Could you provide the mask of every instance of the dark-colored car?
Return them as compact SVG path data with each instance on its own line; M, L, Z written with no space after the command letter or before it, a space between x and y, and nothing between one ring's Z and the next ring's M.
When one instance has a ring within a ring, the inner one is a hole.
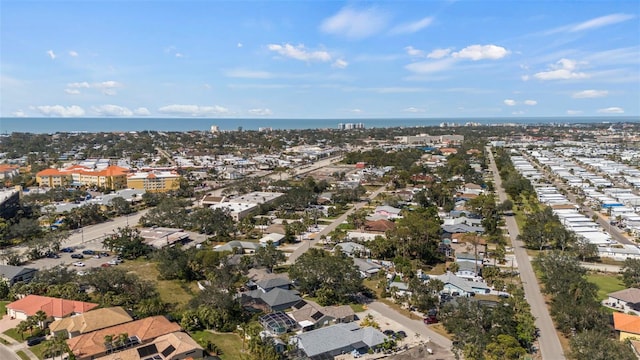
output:
M395 334L396 333L392 330L384 330L383 333L384 335L389 336L394 336Z
M66 253L70 253L74 252L74 249L70 247L67 247L63 248L59 251Z
M27 345L30 346L34 346L39 344L45 339L42 337L34 337L27 340Z
M425 318L424 319L424 323L428 325L430 324L434 324L439 322L437 316L429 316Z
M82 259L85 257L81 254L71 254L71 258L76 259Z
M82 254L87 255L93 255L96 253L92 250L84 250L83 249Z
M46 255L47 258L53 258L55 259L60 258L60 255L57 254L53 252L48 252Z
M99 255L102 257L106 257L110 256L110 254L106 252L101 252Z

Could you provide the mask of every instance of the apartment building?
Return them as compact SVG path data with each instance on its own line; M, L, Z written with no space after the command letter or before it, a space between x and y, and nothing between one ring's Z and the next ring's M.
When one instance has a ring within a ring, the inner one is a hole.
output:
M93 186L102 187L113 190L123 189L127 187L127 179L128 169L113 165L107 167L99 170L95 170L79 165L75 165L68 168L60 169L49 168L41 171L36 174L36 180L40 187L59 187L72 185L79 186Z
M128 188L144 190L150 192L166 192L179 189L180 183L180 175L175 172L164 171L162 172L139 172L131 174L127 177L126 184Z

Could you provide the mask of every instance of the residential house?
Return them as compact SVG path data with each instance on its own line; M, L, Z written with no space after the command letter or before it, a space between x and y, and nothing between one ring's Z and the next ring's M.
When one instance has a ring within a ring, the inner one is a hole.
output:
M179 331L159 336L149 343L109 354L98 358L95 360L181 360L198 359L205 358L205 351L196 341L187 334Z
M19 175L19 166L16 165L0 164L0 179L4 180L5 179L10 179L15 176Z
M457 262L458 266L458 271L454 272L457 277L469 280L481 280L480 274L481 272L482 266L476 266L473 262L465 261Z
M161 336L181 331L180 326L176 323L169 321L165 316L153 316L87 333L66 340L70 350L74 355L77 360L90 360L99 358L109 354L120 355L124 354L124 350L128 348L137 348L141 345L149 344ZM105 336L112 336L116 341L120 334L127 334L127 338L124 344L110 343L105 342ZM140 358L146 359L146 356Z
M484 227L480 226L473 226L465 224L457 224L453 225L442 225L443 235L449 235L449 238L452 234L465 233L476 233L480 234L484 232Z
M360 328L357 323L347 323L337 324L302 333L290 338L290 344L296 346L304 355L312 360L330 359L338 355L347 353L356 352L364 354L370 349L374 349L383 344L387 337L380 331L372 327L366 327Z
M394 294L395 295L400 296L411 295L411 291L409 290L409 286L407 283L400 281L393 281L388 284L388 290Z
M355 314L349 305L335 306L329 306L325 307L302 300L300 302L294 305L290 315L297 323L303 332L338 323L347 323L355 320Z
M640 316L632 315L627 314L618 312L613 312L613 322L615 331L618 332L620 341L623 341L627 339L637 340L640 339Z
M382 267L368 259L354 258L353 260L355 265L358 267L361 277L368 278L378 273Z
M339 247L342 252L347 255L353 257L365 256L370 253L369 249L363 245L353 242L343 242L338 244L334 247L334 251Z
M604 301L607 305L619 310L623 312L640 312L640 289L636 288L628 288L622 290L611 293L608 294L608 298Z
M477 256L473 253L462 252L460 253L456 253L455 256L455 261L459 264L465 263L465 262L473 264L477 264L479 269L483 266L484 257L482 254L478 254Z
M289 308L301 300L298 292L293 290L287 290L279 287L275 287L266 292L260 289L251 290L240 293L240 301L243 306L260 310L265 312L282 311Z
M35 295L27 295L27 296L6 305L7 312L11 318L24 320L29 316L34 316L39 310L44 311L48 318L52 318L58 320L65 317L84 313L98 306L98 304L64 299Z
M110 307L108 308L97 309L73 316L54 321L49 326L50 332L56 336L61 335L66 338L70 338L94 331L132 321L134 320L122 307Z
M460 296L473 296L476 294L488 294L490 290L489 286L485 282L477 281L469 281L459 277L454 274L448 272L445 274L432 277L438 279L444 283L443 293L455 294L456 293Z
M268 233L259 240L259 243L263 245L265 247L270 240L275 246L279 246L281 243L281 241L285 238L285 234L273 233Z
M11 286L18 282L29 282L34 276L38 270L33 268L24 267L18 266L4 265L0 265L0 277L10 286Z
M466 183L462 188L462 193L479 195L483 193L483 188L479 185L471 183Z
M387 230L393 230L395 227L395 223L386 219L379 219L377 220L371 221L367 221L364 226L364 229L368 231L380 233L384 234Z
M386 206L380 206L376 207L374 211L374 215L380 215L384 216L388 219L395 219L401 217L400 215L401 209L384 205Z
M226 243L222 245L218 245L214 247L213 251L229 251L235 253L237 248L244 253L252 254L259 248L263 246L259 243L244 241L233 240Z

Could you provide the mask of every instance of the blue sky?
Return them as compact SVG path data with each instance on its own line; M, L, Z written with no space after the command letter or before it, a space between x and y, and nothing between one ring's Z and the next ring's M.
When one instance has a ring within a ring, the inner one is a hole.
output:
M0 116L7 117L171 117L376 118L439 117L640 116L640 6L638 1L401 1L373 2L301 1L45 1L0 1Z

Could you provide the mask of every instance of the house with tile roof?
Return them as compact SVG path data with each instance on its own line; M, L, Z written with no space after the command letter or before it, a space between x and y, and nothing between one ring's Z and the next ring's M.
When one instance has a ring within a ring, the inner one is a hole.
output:
M56 336L63 336L66 338L72 338L83 334L133 321L133 319L122 307L108 307L110 308L95 309L91 311L73 316L60 319L49 324L49 328L52 334Z
M55 321L65 317L84 313L98 306L98 304L79 301L56 298L36 295L28 295L23 298L6 305L7 312L11 318L24 320L29 316L33 316L40 310L45 312L49 318L53 318Z
M66 341L77 360L87 360L99 358L112 353L116 353L121 354L120 351L125 349L147 344L164 335L181 331L181 327L176 323L169 321L165 316L154 316L110 327L77 336L67 340ZM125 345L105 344L105 336L111 335L116 338L121 334L127 334L129 338L125 341Z
M291 337L289 341L290 343L312 360L331 359L338 355L347 353L356 352L362 354L366 353L370 349L374 349L381 345L388 338L380 331L372 327L366 327L360 328L357 323L347 323L337 324L302 333Z
M640 339L640 316L626 314L624 313L614 312L613 317L614 329L619 335L619 340L622 341L628 339Z
M631 311L636 312L640 311L640 289L636 288L628 288L619 291L613 292L608 294L608 297L605 301L606 305L623 312L629 312Z
M192 338L187 334L183 332L173 332L158 337L149 343L109 354L95 359L98 360L143 360L152 359L169 360L198 359L205 358L205 353L203 348Z

